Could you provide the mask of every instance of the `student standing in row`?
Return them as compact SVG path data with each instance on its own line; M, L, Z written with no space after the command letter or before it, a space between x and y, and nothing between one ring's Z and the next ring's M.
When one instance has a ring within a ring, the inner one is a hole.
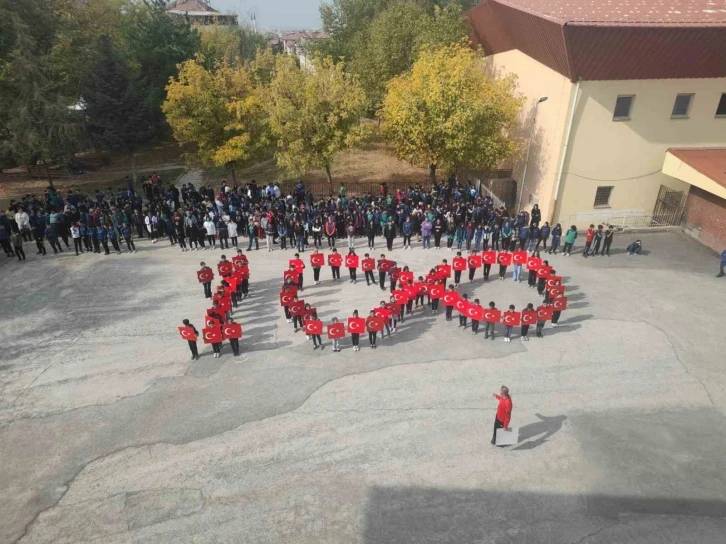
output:
M614 233L614 227L610 224L604 234L603 246L601 256L607 255L609 258L610 254L610 248L613 241Z
M565 243L563 247L563 256L570 256L572 251L573 245L577 237L577 229L575 225L572 225L565 235Z
M478 320L472 319L471 322L471 334L475 335L478 334L479 322ZM474 305L479 308L481 308L480 300L478 298L474 300Z
M23 248L23 238L20 232L16 232L11 235L11 240L15 254L19 261L25 261L26 257Z
M351 333L351 338L354 351L360 351L359 341L360 337L360 333ZM358 318L359 316L358 311L354 309L352 318Z
M495 322L486 321L485 330L485 339L488 339L490 335L493 342L495 336ZM495 302L491 301L490 300L489 307L490 310L496 310Z
M528 341L529 339L528 337L528 333L530 325L523 322L522 323L520 333L523 342L524 341ZM534 311L533 303L529 303L525 309L525 311Z
M366 330L368 331L370 348L376 349L376 342L377 332L371 328L373 319L375 319L375 313L372 309L366 319Z

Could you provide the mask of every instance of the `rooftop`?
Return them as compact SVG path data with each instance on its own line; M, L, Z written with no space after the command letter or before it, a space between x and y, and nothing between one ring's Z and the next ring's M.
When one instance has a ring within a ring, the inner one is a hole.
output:
M726 21L726 0L499 0L499 3L539 16L566 23L612 23L620 25L674 25L678 26L691 25L723 25Z
M726 188L726 146L719 148L669 148L668 152L684 162L700 173L712 180L722 187Z
M176 0L178 1L171 2L167 4L167 9L171 11L180 12L196 12L195 15L200 12L213 13L220 13L211 7L208 2L201 0Z

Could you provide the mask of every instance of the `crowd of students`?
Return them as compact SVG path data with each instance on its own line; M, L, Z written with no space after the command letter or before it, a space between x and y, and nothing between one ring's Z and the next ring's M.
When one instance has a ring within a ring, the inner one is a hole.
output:
M322 337L324 327L333 345L333 352L341 351L340 341L350 334L353 351L360 351L360 335L367 333L370 347L376 350L378 335L382 339L396 332L399 325L420 310L422 314L437 315L442 304L446 321L453 321L456 310L460 327L475 335L479 333L480 324L484 323L484 337L494 340L498 328L502 326L504 342L510 342L515 327L520 327L520 338L528 342L530 325L535 327L535 335L541 338L547 320L557 327L561 313L568 306L562 279L536 249L531 254L524 250L511 252L507 249L478 252L473 249L465 256L459 251L450 264L446 258L424 276L416 276L406 265L402 268L383 254L376 260L366 252L361 259L352 248L344 258L334 247L327 257L315 249L309 257L314 284L320 284L320 269L327 264L331 270L332 282L340 281L340 267L348 268L349 283L357 283L357 268L363 272L368 286L375 285L385 292L387 279L391 290L365 317L361 317L357 309L343 324L336 316L326 327L319 318L316 308L302 298L306 265L297 252L283 274L283 283L280 294L280 304L287 320L296 332L303 331L313 343L313 349L324 348ZM522 282L522 268L526 269L528 286L534 288L543 300L537 308L531 302L520 312L511 304L502 312L493 301L483 306L478 298L472 299L461 287L462 272L467 271L470 284L476 281L477 270L481 268L484 282L489 280L492 266L499 266L498 275L501 281L506 280L508 267L513 266L512 280ZM378 273L378 282L373 272Z

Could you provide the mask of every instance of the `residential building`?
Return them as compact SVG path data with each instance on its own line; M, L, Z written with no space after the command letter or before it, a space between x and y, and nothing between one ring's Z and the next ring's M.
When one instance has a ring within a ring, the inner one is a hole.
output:
M297 57L302 68L309 68L312 64L312 60L310 48L311 42L318 40L327 38L328 36L325 32L319 31L291 31L281 35L283 51L288 54Z
M211 7L209 0L173 0L167 4L167 12L174 15L185 17L191 25L200 26L215 25L238 26L238 16L235 14L224 14Z
M678 224L682 217L714 249L726 247L726 30L726 3L706 0L485 0L467 12L472 28L472 40L485 50L487 69L496 75L516 74L520 92L528 99L522 117L523 137L533 136L524 180L526 152L512 167L523 209L538 203L545 219L584 227L591 222L629 223L640 217L649 223Z

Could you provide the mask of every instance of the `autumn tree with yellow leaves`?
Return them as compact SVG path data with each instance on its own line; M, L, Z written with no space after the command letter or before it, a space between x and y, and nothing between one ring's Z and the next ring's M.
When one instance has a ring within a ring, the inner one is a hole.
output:
M409 71L395 78L389 83L381 111L384 133L393 146L398 157L411 163L428 167L432 181L436 182L436 172L440 169L454 171L462 167L481 170L491 170L503 161L511 158L519 152L520 142L511 136L523 104L523 98L516 93L516 80L512 77L501 79L491 78L486 74L481 56L465 44L461 43L435 49L424 49Z
M230 169L234 179L236 169L249 163L269 157L273 145L267 125L267 117L262 106L261 91L262 83L257 79L255 63L235 66L224 64L208 71L204 66L204 58L187 61L180 66L178 77L172 79L167 87L167 96L162 108L175 139L180 143L193 143L196 147L195 155L187 157L192 164L203 166L216 165Z
M280 55L277 59L272 80L265 93L264 107L269 116L269 126L277 142L276 160L278 165L292 174L303 174L311 169L319 168L325 171L329 183L332 183L331 164L336 153L356 145L366 138L368 131L366 126L360 122L366 103L365 94L356 78L345 71L343 65L334 63L330 58L316 60L311 69L299 68L292 57Z

